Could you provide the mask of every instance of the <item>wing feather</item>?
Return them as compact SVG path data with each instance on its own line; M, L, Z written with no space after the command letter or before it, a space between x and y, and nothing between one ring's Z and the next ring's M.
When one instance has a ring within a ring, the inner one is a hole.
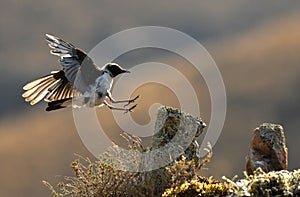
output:
M25 91L22 95L26 101L33 105L37 103L43 99L48 102L50 102L67 99L67 100L75 96L78 96L86 92L91 85L94 85L95 80L104 72L96 66L93 62L91 58L82 50L77 48L73 45L59 38L49 34L46 34L46 41L48 42L48 46L51 48L50 53L59 57L60 57L59 61L63 68L62 70L58 71L54 71L50 74L35 80L25 85L23 88Z
M59 61L63 68L66 77L73 87L79 91L79 92L84 93L89 87L89 86L94 84L96 79L102 74L102 72L87 55L83 50L77 48L73 45L59 38L52 35L46 34L46 40L50 48L51 48L50 53L60 57ZM82 75L78 79L82 80L80 81L75 81L78 74ZM82 72L77 72L80 70ZM76 83L79 86L77 87Z

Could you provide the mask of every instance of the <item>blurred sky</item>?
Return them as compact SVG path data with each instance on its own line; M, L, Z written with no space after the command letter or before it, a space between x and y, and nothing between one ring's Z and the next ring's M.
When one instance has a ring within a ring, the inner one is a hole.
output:
M299 148L300 96L299 89L300 61L299 57L300 47L300 1L262 0L229 0L225 2L216 0L204 1L180 0L166 1L102 1L57 0L47 1L29 0L25 1L15 0L5 0L0 2L0 24L1 28L0 43L0 88L1 92L0 113L0 148L1 164L0 193L6 196L40 196L51 195L41 182L45 178L55 184L59 179L55 175L70 174L69 164L75 158L73 153L79 153L85 156L90 156L82 144L74 126L71 109L52 113L44 112L45 102L31 108L21 97L22 87L25 83L60 67L56 57L50 55L43 34L50 33L59 36L88 52L99 42L109 36L122 30L134 27L150 25L171 27L192 36L205 46L216 62L223 76L228 96L228 110L223 132L214 150L215 155L204 174L218 177L222 175L231 176L235 174L242 175L248 146L251 140L251 131L261 123L267 121L283 124L287 132L287 142L290 153L290 169L300 168ZM187 63L171 54L150 50L136 52L127 57L121 57L118 61L128 67L135 63L151 60L163 61L179 69ZM161 101L160 95L165 89L156 85L140 87L140 90L149 99L140 104L142 110L133 115L139 121L145 123L148 119L138 119L148 111L149 104ZM203 119L209 122L209 94L203 83L198 95L202 96ZM161 100L168 105L177 105L174 100ZM192 81L199 80L192 77ZM107 112L104 108L101 113ZM108 115L105 120L112 116Z
M64 37L84 49L89 50L97 43L108 36L125 29L138 26L151 25L166 26L180 30L197 39L204 45L211 41L215 42L236 36L243 32L248 31L270 21L280 17L299 8L298 1L245 1L229 0L224 4L220 5L219 1L186 1L183 3L180 1L164 2L154 1L143 2L137 1L130 1L125 3L105 1L95 2L88 1L84 3L81 1L46 1L42 3L39 1L16 1L2 1L1 13L1 89L16 89L30 77L34 77L47 72L57 65L53 57L49 56L48 49L44 41L44 33L51 33ZM21 100L17 91L8 91L2 98L6 102L1 102L1 106L0 116L4 112L8 112L17 108L22 109ZM10 80L12 77L19 80Z

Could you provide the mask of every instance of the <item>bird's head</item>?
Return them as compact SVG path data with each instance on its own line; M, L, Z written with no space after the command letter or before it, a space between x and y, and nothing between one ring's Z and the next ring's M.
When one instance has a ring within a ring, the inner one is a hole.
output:
M113 63L109 63L105 65L103 70L109 73L111 77L115 77L120 74L125 73L129 73L131 72L127 70L118 65L119 64Z

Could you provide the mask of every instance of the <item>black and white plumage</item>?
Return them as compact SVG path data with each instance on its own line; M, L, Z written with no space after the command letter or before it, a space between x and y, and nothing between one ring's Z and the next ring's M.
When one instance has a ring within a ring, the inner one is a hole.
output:
M131 100L115 101L112 97L110 91L113 82L113 78L122 73L129 73L129 71L124 69L116 63L107 63L104 67L100 68L97 67L89 56L82 50L63 40L52 35L46 34L46 40L51 49L50 53L60 57L59 61L63 68L62 70L56 71L52 71L50 74L35 80L27 84L22 88L26 91L22 95L26 101L33 105L44 99L49 104L45 111L50 111L67 107L72 105L72 98L78 106L86 106L91 107L105 105L114 110L122 110L126 112L131 111L137 106L135 105L129 108L120 108L112 106L106 101L107 97L112 103L127 103L124 107L135 101L138 97L138 96Z

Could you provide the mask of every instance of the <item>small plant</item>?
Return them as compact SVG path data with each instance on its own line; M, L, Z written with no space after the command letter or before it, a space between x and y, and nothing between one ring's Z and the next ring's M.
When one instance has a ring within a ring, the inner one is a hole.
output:
M198 177L197 173L210 159L212 154L211 147L207 150L208 153L206 157L201 159L198 154L199 148L196 138L202 133L206 125L202 120L169 107L161 107L158 111L157 120L155 127L156 132L152 139L153 142L151 147L144 148L140 138L123 133L122 137L127 141L129 150L124 150L116 145L110 148L108 151L101 155L98 161L93 162L86 158L82 158L83 161L79 160L74 161L71 166L75 175L74 177L65 177L64 182L57 184L58 191L52 185L45 181L43 182L52 192L53 196L57 197L70 196L80 196L84 197L91 196L107 197L128 196L139 196L143 197L160 196L164 193L166 189L182 184L187 181L190 181ZM151 171L145 169L138 153L147 153L156 149L158 154L153 157L151 162L146 162L147 167L154 165L160 162L165 163L166 167L159 167L165 165L159 165ZM174 144L169 148L180 151L180 156L178 160L173 161L171 153L160 148L175 139L178 144ZM180 146L187 146L186 150Z
M212 156L212 151L209 145L208 154L197 166L193 160L187 162L183 156L181 160L175 162L173 166L169 167L165 167L172 177L171 182L172 180L172 186L166 189L162 196L165 197L181 197L206 196L204 197L213 196L225 196L228 192L228 187L226 183L222 183L213 179L212 177L206 178L198 175L198 171L209 161Z
M91 196L107 197L128 196L140 196L144 197L155 196L160 196L165 192L167 188L171 188L176 185L183 184L188 181L192 181L192 185L197 184L194 180L198 177L197 172L210 160L212 153L208 148L209 151L206 157L197 166L193 160L187 162L186 159L183 155L180 160L176 161L170 166L147 172L131 172L118 170L103 161L113 152L106 152L106 156L95 162L90 161L88 158L83 158L75 160L71 165L71 167L74 172L75 177L64 177L64 182L62 182L57 185L58 189L57 191L50 183L43 181L43 183L51 190L53 197L76 196L80 196L84 197ZM136 151L141 149L146 150L141 145L139 139L126 136L130 143L130 147L131 151ZM121 152L116 145L113 149L115 158L115 152ZM209 182L205 181L205 185L211 183L211 178ZM134 164L134 158L129 158Z
M75 160L71 165L71 167L75 173L75 177L64 177L65 181L58 184L57 186L60 191L58 192L48 183L45 180L44 182L49 188L52 192L53 196L57 197L68 196L97 196L101 197L112 196L121 196L124 194L130 193L130 191L133 187L135 179L136 174L123 172L115 169L105 163L98 161L93 163L89 159L85 159L85 164L81 163L80 160Z

